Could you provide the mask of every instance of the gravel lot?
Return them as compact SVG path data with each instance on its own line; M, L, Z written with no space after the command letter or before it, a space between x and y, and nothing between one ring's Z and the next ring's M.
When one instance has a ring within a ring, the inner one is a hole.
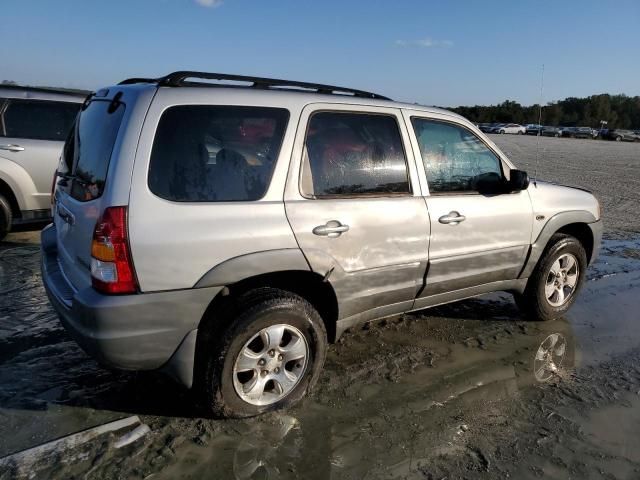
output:
M592 189L604 202L608 238L599 261L589 272L586 287L568 316L545 324L524 322L508 294L496 294L369 324L346 334L337 345L331 346L323 375L314 394L293 410L243 421L218 421L200 418L190 406L190 394L160 376L107 371L85 355L64 332L49 305L40 282L38 233L16 233L0 246L0 480L19 478L66 479L286 478L323 479L399 478L422 479L481 478L640 479L640 456L636 447L640 421L640 327L636 313L640 307L640 236L634 234L640 226L634 203L640 199L632 185L640 183L637 166L640 145L564 139L542 138L539 177ZM113 445L123 432L106 434L74 448L35 458L26 470L12 462L1 463L4 456L99 424L136 414L152 428L150 434L120 450ZM493 136L519 166L533 172L536 137ZM543 383L536 378L538 350L551 337L564 341L559 369ZM595 160L602 157L609 167L605 169Z
M640 143L615 142L600 140L574 139L520 135L496 135L489 136L509 157L519 167L527 171L533 178L537 163L538 178L567 185L580 186L591 190L599 199L603 207L606 231L610 236L633 232L640 232L640 215L638 215L638 205L640 197Z

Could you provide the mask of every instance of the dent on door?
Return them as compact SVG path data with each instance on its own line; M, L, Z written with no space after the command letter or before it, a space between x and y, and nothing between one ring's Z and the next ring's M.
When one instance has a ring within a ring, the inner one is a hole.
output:
M312 269L332 284L340 304L339 317L342 319L374 309L388 306L390 310L406 310L411 307L417 291L421 286L427 258L429 225L424 200L418 197L380 198L345 200L306 200L287 202L287 212L299 243Z
M515 279L523 266L529 246L532 226L531 207L527 192L494 196L472 195L446 196L433 196L428 198L427 202L432 219L429 266L425 291L421 292L421 297L442 293L497 281Z

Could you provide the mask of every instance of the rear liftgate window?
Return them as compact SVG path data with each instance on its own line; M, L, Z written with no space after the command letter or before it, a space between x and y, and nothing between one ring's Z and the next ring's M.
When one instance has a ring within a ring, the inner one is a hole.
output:
M178 106L167 109L160 119L152 150L148 181L150 190L161 198L178 202L203 202L248 201L260 199L265 194L278 156L289 115L287 110L272 108L228 106Z
M58 169L59 173L67 173L69 169L73 167L70 195L80 201L90 201L100 197L104 189L111 155L124 113L126 107L121 103L113 104L109 101L94 100L90 102L87 108L79 115L75 128L68 137L63 150L62 161Z

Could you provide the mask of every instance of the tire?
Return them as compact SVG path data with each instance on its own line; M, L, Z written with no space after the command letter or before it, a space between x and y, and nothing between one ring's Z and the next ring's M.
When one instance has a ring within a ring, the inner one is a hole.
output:
M2 241L10 231L13 219L12 215L12 211L9 203L7 199L2 195L0 195L0 241Z
M555 138L559 138L560 135L557 133L555 134L554 135Z
M587 265L587 258L585 250L581 243L574 237L564 234L555 234L551 238L528 282L523 294L515 294L515 301L527 319L537 321L548 321L562 316L573 304L583 284ZM572 258L576 265L575 280L571 274L573 267L567 268L567 262ZM552 277L552 271L558 270L558 266L566 268L566 275L559 272L559 277ZM556 288L555 284L556 280L560 282ZM552 292L548 297L547 292ZM555 263L560 259L561 263ZM569 285L573 280L573 286ZM565 261L564 266L561 259Z
M616 138L615 136L615 141L619 142L623 139L622 138L621 136L617 136Z
M500 130L499 133L500 134L505 134L505 131L504 130Z
M221 316L228 326L220 335L205 335L206 341L202 343L203 353L197 357L204 364L197 366L196 372L201 372L202 378L196 378L196 389L206 413L215 417L244 418L292 406L304 397L316 383L324 363L327 346L327 336L323 320L311 304L298 295L282 290L270 288L261 288L246 293L237 298ZM286 358L286 348L295 344L296 352L305 350L305 358L290 359L296 355L289 352L290 360ZM236 363L242 358L251 363L251 370L236 369ZM273 340L274 349L268 345ZM245 387L250 392L243 395ZM284 387L289 382L288 392ZM267 336L259 336L266 331ZM243 352L249 354L242 357ZM281 340L277 341L279 333Z

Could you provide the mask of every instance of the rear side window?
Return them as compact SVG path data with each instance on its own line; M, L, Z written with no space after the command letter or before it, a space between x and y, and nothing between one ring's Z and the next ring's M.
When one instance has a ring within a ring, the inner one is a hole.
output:
M15 100L11 99L8 104L3 115L4 132L6 137L11 137L44 140L64 141L72 126L81 104L76 103L27 100Z
M177 202L253 201L263 197L268 187L281 146L289 115L286 109L256 107L191 105L171 107L163 113L156 132L151 155L148 179L149 189L158 197Z
M326 198L347 195L372 195L405 194L410 193L406 159L396 118L388 115L338 112L318 112L311 117L307 131L302 165L301 190L304 196L312 198Z
M79 116L75 129L68 137L63 150L62 162L67 168L72 167L71 197L81 201L89 201L100 197L104 189L111 155L124 113L126 106L122 103L116 105L115 110L109 111L111 101L93 100Z

